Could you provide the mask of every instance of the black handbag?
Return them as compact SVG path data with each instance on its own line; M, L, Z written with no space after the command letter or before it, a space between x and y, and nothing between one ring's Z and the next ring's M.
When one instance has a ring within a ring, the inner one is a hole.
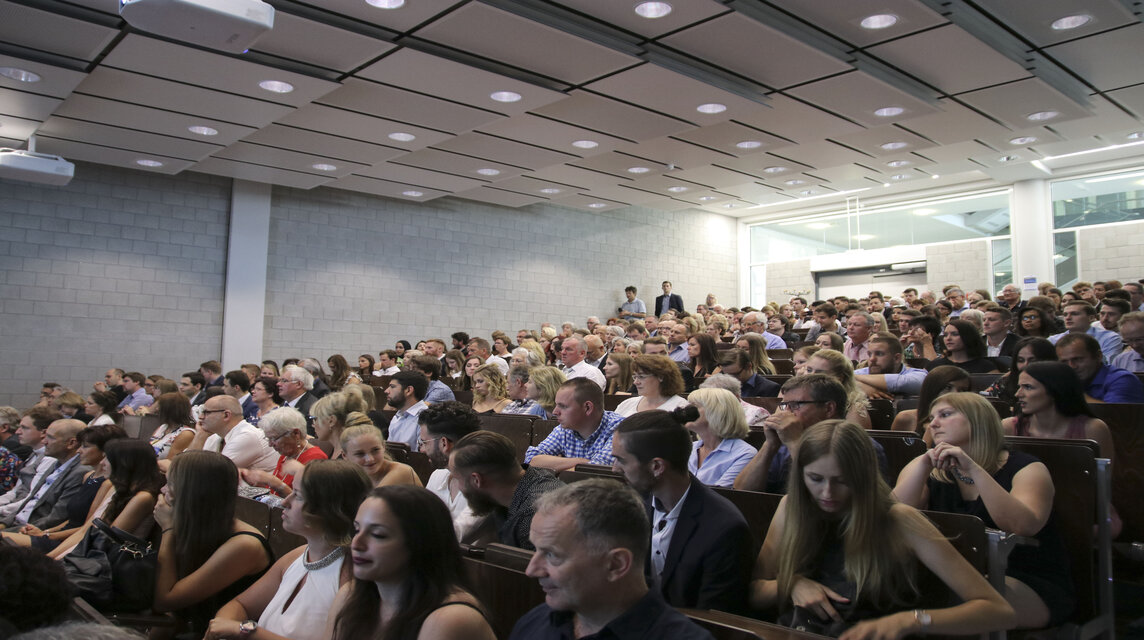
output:
M84 538L62 561L66 573L78 596L99 610L107 612L135 612L151 609L157 568L157 549L149 542L108 524L98 518L93 520Z

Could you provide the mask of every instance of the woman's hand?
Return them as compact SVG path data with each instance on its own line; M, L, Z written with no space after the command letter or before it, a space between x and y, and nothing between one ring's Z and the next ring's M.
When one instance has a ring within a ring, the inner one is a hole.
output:
M219 618L215 618L210 620L208 629L203 640L225 640L231 638L236 638L240 636L240 621Z
M950 472L959 477L970 477L977 465L961 448L942 441L927 452L933 467L938 470Z
M848 629L839 636L839 640L897 640L910 633L916 622L912 612L904 611L877 619L862 621Z
M849 599L839 594L819 583L807 578L799 578L793 587L791 597L794 605L808 610L815 615L823 619L828 618L835 621L842 621L841 616L833 606L833 602L844 603L849 603Z
M43 531L37 527L29 524L24 526L19 529L19 533L32 537L37 537L45 535Z
M154 512L154 518L156 522L162 530L170 529L173 525L173 510L165 495L159 495Z

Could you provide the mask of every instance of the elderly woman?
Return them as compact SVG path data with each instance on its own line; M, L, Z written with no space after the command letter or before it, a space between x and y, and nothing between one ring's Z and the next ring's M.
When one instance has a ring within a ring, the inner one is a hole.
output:
M476 368L472 376L473 401L472 406L475 412L495 414L500 412L512 401L508 398L507 389L507 383L504 376L495 364L485 364Z
M633 379L638 395L620 403L615 412L622 416L627 417L639 412L657 409L667 411L686 406L688 402L680 396L685 391L683 380L678 366L666 355L637 355L633 360Z
M529 369L529 378L526 384L526 394L528 398L536 401L545 410L547 419L552 419L555 406L555 396L558 389L566 380L565 374L555 367L549 366L542 366Z
M327 455L318 447L310 444L306 436L306 418L294 408L284 407L266 416L259 425L270 444L280 455L273 473L255 469L240 469L242 480L254 486L266 486L278 496L285 497L291 494L293 490L294 479L304 465L314 460L327 459Z
M520 366L535 367L544 364L543 357L543 352L537 352L525 346L519 346L512 350L511 355L510 366ZM532 344L538 344L533 341Z
M706 485L732 487L735 479L758 451L744 440L749 432L744 410L733 393L721 388L700 388L690 394L687 400L690 406L679 411L691 418L684 426L696 434L698 440L693 443L693 450L688 462L689 471Z

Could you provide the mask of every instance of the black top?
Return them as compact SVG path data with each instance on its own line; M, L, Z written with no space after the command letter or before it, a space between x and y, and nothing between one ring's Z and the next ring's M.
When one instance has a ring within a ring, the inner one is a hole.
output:
M91 505L105 478L93 475L85 481L67 503L67 522L64 528L69 529L82 527L86 521Z
M23 462L27 461L32 452L32 448L25 445L20 444L19 438L14 435L1 443L0 445L18 457Z
M977 373L985 373L996 372L1002 370L995 361L989 358L976 358L962 363L951 361L947 357L943 356L931 361L927 366L927 369L932 371L935 367L946 365L954 366L962 369L972 374Z
M220 608L242 593L256 582L274 562L274 555L266 538L259 533L244 531L240 531L231 534L227 539L242 535L252 536L259 540L263 547L269 560L265 569L254 574L244 576L215 594L196 604L192 605L181 612L189 621L197 639L204 636L209 626L209 621L214 618Z
M779 384L766 378L761 374L755 373L748 380L741 383L741 397L776 397L781 389Z
M511 546L531 550L535 549L529 538L531 521L535 513L535 500L542 494L564 486L551 470L534 467L529 467L521 478L514 492L512 500L498 529L498 536L501 543Z
M669 607L657 591L649 589L647 593L629 609L603 627L598 633L582 637L577 640L613 639L618 640L715 640L711 634L679 612ZM574 640L574 612L556 611L542 603L523 616L514 627L510 640Z

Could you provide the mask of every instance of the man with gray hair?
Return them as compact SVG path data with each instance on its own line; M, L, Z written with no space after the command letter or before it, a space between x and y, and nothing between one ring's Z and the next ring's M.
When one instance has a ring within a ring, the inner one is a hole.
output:
M314 358L304 358L299 361L298 366L300 366L310 373L313 379L313 384L309 391L314 398L319 399L329 394L331 390L327 384L322 379L324 372L320 362Z
M752 311L744 315L741 322L742 330L740 334L735 336L736 341L742 334L751 333L755 333L761 335L766 341L766 349L786 349L788 347L784 340L779 336L770 333L766 331L766 317L764 313Z
M847 319L846 326L846 339L844 343L843 352L847 358L860 363L866 361L869 357L869 340L877 322L871 314L864 312L856 312Z
M953 319L960 317L962 311L968 310L970 307L965 294L961 288L955 286L946 290L946 297L952 308L950 318Z
M530 530L530 538L537 550L530 561L525 574L538 579L546 595L545 602L524 615L515 625L509 640L540 640L587 637L634 638L669 638L681 640L711 640L709 633L666 604L658 589L649 589L643 573L652 533L642 500L634 490L610 480L592 479L568 485L540 496Z
M588 317L586 321L586 328L589 333L594 333L595 329L600 323L598 316L592 316Z
M308 430L313 436L311 408L316 401L316 397L310 392L314 384L314 378L307 370L296 365L287 365L283 370L277 382L277 386L280 396L284 401L284 406L293 407L307 417Z
M764 421L770 414L765 408L745 402L741 398L742 384L738 378L728 374L721 373L711 375L701 384L699 388L719 388L732 392L739 401L744 411L748 426L753 427L761 427Z
M574 335L564 339L561 349L561 360L564 365L563 372L568 380L581 377L590 379L602 389L606 387L606 380L601 370L586 362L587 348L583 338Z

